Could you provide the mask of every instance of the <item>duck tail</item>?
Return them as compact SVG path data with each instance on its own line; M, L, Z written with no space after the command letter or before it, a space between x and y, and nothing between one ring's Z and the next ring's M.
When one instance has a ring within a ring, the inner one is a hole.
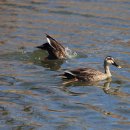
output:
M76 75L69 71L66 71L62 74L56 74L52 76L54 76L63 77L61 78L68 79L72 79L76 78Z
M69 71L65 71L63 75L68 79L71 79L76 78L76 75Z
M57 41L55 39L46 33L45 32L46 37L55 41Z

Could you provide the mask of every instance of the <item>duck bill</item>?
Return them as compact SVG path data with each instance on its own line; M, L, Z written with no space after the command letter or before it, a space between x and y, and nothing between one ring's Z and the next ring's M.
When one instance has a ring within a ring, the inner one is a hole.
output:
M119 68L123 68L115 62L111 65L117 66L115 67Z

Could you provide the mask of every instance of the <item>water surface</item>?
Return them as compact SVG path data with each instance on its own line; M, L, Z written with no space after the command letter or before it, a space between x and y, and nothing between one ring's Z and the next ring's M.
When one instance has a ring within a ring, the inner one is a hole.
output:
M10 130L8 129L19 130L98 130L128 130L130 127L130 16L130 4L129 0L68 0L64 1L58 0L21 0L1 0L0 3L0 81L0 130ZM60 73L67 69L79 67L90 66L103 71L103 60L108 55L114 56L117 59L119 64L123 66L123 69L119 69L111 67L113 77L111 82L105 81L96 84L78 83L74 83L64 84L65 81L55 75ZM47 53L36 49L35 46L41 45L43 43L47 41L44 33L48 33L59 41L65 46L70 48L78 53L77 57L63 61L46 61L40 62L42 58L47 56Z

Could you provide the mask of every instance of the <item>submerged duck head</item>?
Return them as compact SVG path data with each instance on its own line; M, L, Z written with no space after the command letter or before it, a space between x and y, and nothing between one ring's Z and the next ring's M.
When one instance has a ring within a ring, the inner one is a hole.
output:
M116 63L114 58L111 56L107 56L104 61L104 64L105 66L112 65L116 66L118 68L123 68L121 66Z

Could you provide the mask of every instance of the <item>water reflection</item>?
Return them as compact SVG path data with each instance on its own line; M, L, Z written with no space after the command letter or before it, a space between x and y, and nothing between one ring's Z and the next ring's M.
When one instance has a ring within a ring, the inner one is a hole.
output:
M61 66L64 62L64 60L52 60L54 61L47 60L43 60L42 62L41 60L41 65L46 68L49 68L51 70L58 70L62 67Z
M59 60L61 59L57 60L50 60L46 59L46 57L48 54L46 52L38 50L37 50L33 52L31 56L31 60L34 64L42 66L45 68L52 70L59 70L64 62L66 61L64 60Z
M34 64L42 66L45 68L46 68L50 70L58 70L62 67L61 66L64 62L64 60L50 60L44 59L42 60L36 60L38 61L35 60Z
M96 87L102 89L105 94L114 95L122 97L127 96L125 97L129 97L130 95L129 93L123 92L119 89L121 89L122 82L118 80L114 81L110 80L112 79L107 79L107 80L100 82L89 82L91 83L83 82L74 82L72 79L72 81L70 80L69 82L67 81L64 82L62 87L59 88L66 93L70 94L68 95L78 96L86 94L88 94L88 92L87 91L82 93L77 92L79 91L76 92L71 91L72 88L81 87L91 87L89 86L94 87ZM113 85L115 82L117 86L112 86L111 87L111 83ZM78 90L80 91L82 90Z
M111 84L111 80L109 83L108 81L104 83L103 88L102 88L105 93L107 94L111 94L111 95L115 94L119 91L120 87L121 86L114 87L114 88L110 86Z
M122 92L121 89L121 85L122 85L121 81L117 81L119 80L115 81L118 86L117 86L112 87L111 84L112 83L114 82L105 82L103 88L102 87L103 91L107 94L114 95L121 97L129 97L130 95L130 94L126 92ZM120 85L118 85L118 84L119 84Z
M95 86L98 86L99 83L97 82L95 82L91 83L93 82L87 83L89 82L84 82L80 81L76 82L73 80L71 80L67 81L69 80L64 80L61 87L60 88L61 90L70 95L76 96L85 95L89 93L86 89L86 91L82 90L85 88L83 87L88 87L93 86L91 87ZM77 92L74 92L75 91Z

